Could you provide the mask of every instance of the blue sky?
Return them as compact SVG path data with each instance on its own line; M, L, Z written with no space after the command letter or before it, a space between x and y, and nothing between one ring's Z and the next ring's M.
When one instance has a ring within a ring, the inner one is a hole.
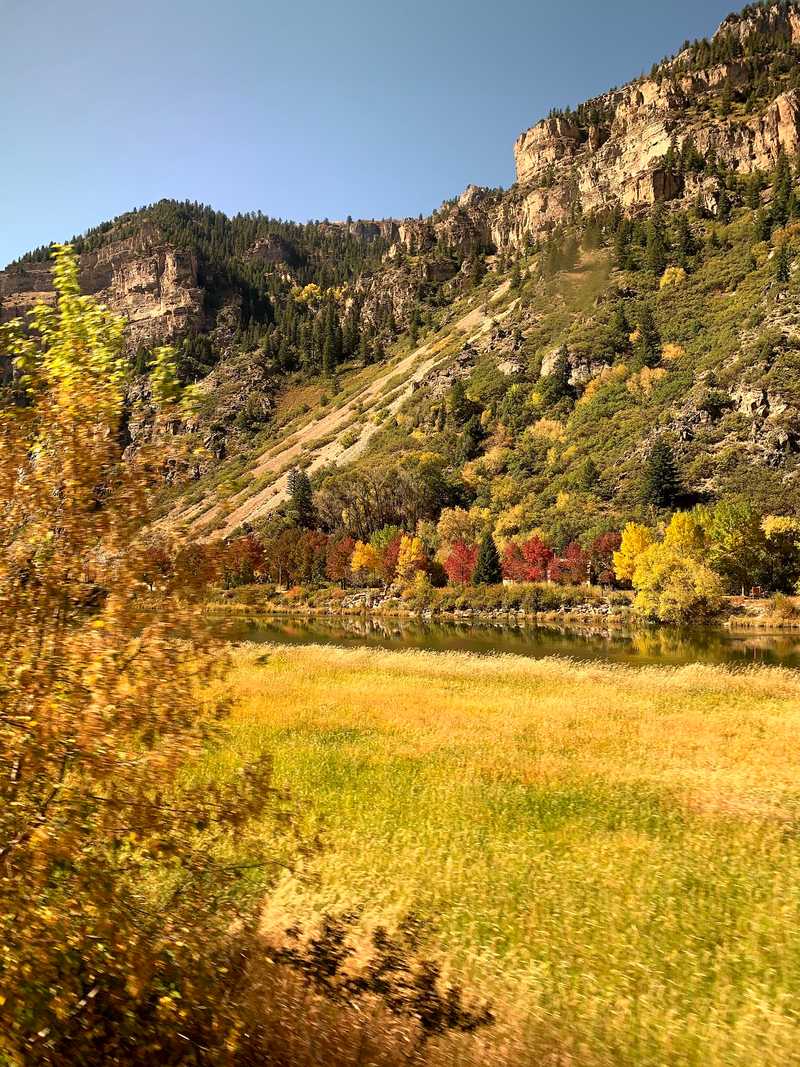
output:
M517 135L554 106L573 104L636 75L689 38L710 34L732 7L731 0L674 0L669 4L644 4L639 0L553 2L549 0L305 0L304 4L263 0L0 0L3 59L0 69L0 146L0 265L36 245L62 239L124 211L164 197L197 199L229 212L260 209L274 216L292 219L397 216L424 214L469 184L508 185L513 181L512 144Z

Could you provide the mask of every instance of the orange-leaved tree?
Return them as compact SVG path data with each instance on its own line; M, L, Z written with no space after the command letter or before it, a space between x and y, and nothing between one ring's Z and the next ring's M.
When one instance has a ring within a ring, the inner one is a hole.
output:
M263 885L254 873L273 862L255 828L272 800L267 759L211 784L187 769L214 744L223 710L203 695L219 658L199 623L200 570L195 557L159 548L159 566L154 568L152 542L146 531L153 487L165 457L149 447L123 459L126 372L122 321L79 291L76 257L64 246L55 252L55 301L2 328L0 352L13 365L13 400L0 411L0 1006L0 1061L14 1064L181 1063L235 1054L243 1029L235 1002L244 959L241 937L255 922L256 898ZM153 389L177 404L168 350L160 350L152 373Z

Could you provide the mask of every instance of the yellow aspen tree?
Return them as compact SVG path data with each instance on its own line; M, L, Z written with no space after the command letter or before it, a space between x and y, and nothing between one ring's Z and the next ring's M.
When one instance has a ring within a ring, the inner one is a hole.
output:
M403 535L400 544L397 567L397 576L403 583L410 583L414 578L416 573L425 569L428 561L422 541L418 536Z
M615 573L618 580L628 581L632 579L638 557L654 542L651 530L642 524L631 522L626 525L622 533L622 538L619 550L615 551L613 556Z
M357 541L355 545L351 559L351 570L353 574L365 579L374 579L380 564L380 556L375 547L368 543Z

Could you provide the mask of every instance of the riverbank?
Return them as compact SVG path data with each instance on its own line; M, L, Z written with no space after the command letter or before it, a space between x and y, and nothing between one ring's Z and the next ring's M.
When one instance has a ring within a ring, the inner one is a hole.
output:
M231 732L220 762L234 770L265 749L273 754L276 786L286 789L297 809L320 829L321 847L299 879L287 876L274 898L264 926L305 920L323 910L360 907L365 924L392 923L409 911L428 922L449 974L492 1002L498 1021L454 1051L445 1043L431 1048L431 1065L513 1063L633 1064L648 1067L669 1063L742 1065L793 1062L800 1032L794 1005L800 996L800 963L792 948L800 916L800 838L792 830L800 816L800 756L795 741L800 724L800 676L792 671L694 666L665 670L629 668L551 659L328 647L259 645L236 648L224 691L235 701Z
M507 586L426 588L421 592L371 589L348 590L337 587L280 589L270 586L246 586L220 591L209 601L208 612L250 615L294 615L320 618L369 616L406 619L439 619L460 622L506 622L513 625L567 621L606 628L623 626L630 622L631 593L623 591L609 591L599 587L520 584Z
M370 615L323 616L303 614L239 615L227 613L208 619L215 632L231 644L253 643L287 645L332 645L352 647L449 652L468 652L480 655L509 654L539 659L555 656L582 661L668 668L697 663L746 666L757 664L781 666L800 670L800 633L783 631L708 629L677 630L664 627L631 629L573 624L565 621L545 622L470 619L461 621Z
M633 595L630 591L581 586L535 585L426 589L422 595L372 589L346 590L338 587L278 589L272 586L254 585L217 591L208 602L209 614L243 617L273 616L318 618L359 617L435 620L464 624L555 625L610 632L633 628L637 623L632 610ZM720 628L731 632L800 633L800 597L762 598L738 596L727 597L718 621L707 628Z

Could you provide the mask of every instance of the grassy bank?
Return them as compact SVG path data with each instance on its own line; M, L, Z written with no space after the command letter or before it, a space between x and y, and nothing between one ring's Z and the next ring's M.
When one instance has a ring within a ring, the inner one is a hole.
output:
M495 1001L497 1025L474 1039L458 1060L443 1050L429 1062L472 1062L616 1064L782 1064L798 1061L800 968L795 942L800 914L800 749L800 676L775 669L734 672L708 667L639 670L517 658L305 647L259 648L237 650L230 685L236 700L235 729L223 762L230 768L263 747L275 753L277 779L319 826L326 847L299 878L287 877L266 924L363 903L366 921L397 917L410 910L429 920L455 975Z
M519 616L531 619L554 618L568 614L578 619L603 617L609 623L618 625L630 618L631 592L612 591L596 586L535 583L517 583L508 585L476 586L423 587L421 591L390 589L344 589L335 585L281 589L272 585L256 584L216 590L210 598L209 608L212 612L239 614L380 615L390 617L466 618L470 616Z
M521 620L608 628L632 627L638 623L632 609L633 592L624 590L610 590L596 586L567 586L532 583L503 586L453 587L426 590L420 595L380 590L346 590L334 585L281 589L272 585L254 584L215 590L209 597L208 610L210 614L240 616L294 615L299 616L372 616L392 618L427 618L465 623L471 620L507 621L515 625ZM734 596L724 598L722 611L712 626L732 631L795 632L800 630L800 597L777 596L757 598Z

